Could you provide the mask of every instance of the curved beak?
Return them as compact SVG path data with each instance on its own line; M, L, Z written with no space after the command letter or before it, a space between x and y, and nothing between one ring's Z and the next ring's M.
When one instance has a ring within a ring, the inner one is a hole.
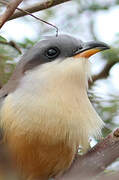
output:
M79 48L76 52L75 50L74 57L77 58L81 57L88 58L93 55L97 53L98 52L109 49L111 48L106 44L102 42L97 42L91 41L93 42L84 43L82 44L82 48Z

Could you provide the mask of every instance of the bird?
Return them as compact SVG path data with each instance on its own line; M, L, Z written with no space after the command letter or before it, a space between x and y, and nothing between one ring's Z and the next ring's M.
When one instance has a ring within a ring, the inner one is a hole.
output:
M57 36L51 36L45 37L28 50L17 64L13 73L9 80L0 91L0 125L2 129L4 142L7 146L16 166L26 179L35 180L47 180L54 177L58 174L62 173L70 167L78 151L79 146L82 146L85 152L89 147L89 136L100 136L104 123L98 115L90 102L87 94L88 80L91 76L90 69L90 64L89 57L96 53L110 48L106 43L92 41L88 42L84 42L79 39L67 34L61 34Z

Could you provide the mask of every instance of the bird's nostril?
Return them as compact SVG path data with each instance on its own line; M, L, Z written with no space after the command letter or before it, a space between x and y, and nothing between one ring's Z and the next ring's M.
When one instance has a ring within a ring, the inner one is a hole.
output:
M84 47L80 46L78 47L74 49L73 48L73 52L74 54L79 51Z

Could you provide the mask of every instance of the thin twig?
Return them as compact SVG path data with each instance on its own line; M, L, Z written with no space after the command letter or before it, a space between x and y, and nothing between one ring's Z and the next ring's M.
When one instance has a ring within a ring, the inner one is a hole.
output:
M34 18L41 21L42 22L55 28L56 30L56 36L58 36L58 27L40 18L35 16L36 15L33 15L29 12L20 8L15 7L17 8L16 9L23 13L26 13L24 14L29 15ZM7 2L2 1L4 0L0 0L0 4L1 3L8 6L10 4Z
M34 18L41 21L42 22L55 28L56 30L56 36L58 36L58 27L40 18L32 14L27 11L20 8L18 8L16 9L22 12L26 13L26 15L29 15Z
M0 41L0 44L7 45L11 46L12 47L17 50L21 55L22 53L20 49L17 44L13 41L6 42L4 41Z
M98 80L107 78L111 69L113 66L114 65L118 62L114 61L112 62L108 62L101 71L102 72L100 72L97 74L92 76L92 81L89 80L89 86L93 85L94 82Z

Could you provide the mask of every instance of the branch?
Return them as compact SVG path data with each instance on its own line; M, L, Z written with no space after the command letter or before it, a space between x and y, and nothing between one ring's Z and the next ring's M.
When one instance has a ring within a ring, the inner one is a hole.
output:
M31 14L33 11L34 13L34 9L36 11L38 4L40 8L40 9L44 9L48 8L52 6L54 6L58 4L63 3L67 1L70 1L68 0L62 0L58 1L54 0L50 0L43 3L40 3L39 5L39 3L34 6L31 7L26 9L21 9L16 7L16 8L19 12L18 11L18 15L19 13L23 15L21 16L28 15L29 15L36 19L41 21L42 22L47 24L55 28L56 30L56 36L58 36L58 27L44 20L42 20L42 19ZM12 19L11 17L12 13L11 16L9 13L9 18L7 18L7 20L3 18L5 17L6 19L6 15L5 13L2 15L3 21L1 25L2 27L4 23L8 20ZM1 3L7 6L8 8L8 10L10 10L10 6L9 2L2 0L0 0L0 4ZM31 13L30 11L31 8ZM8 12L7 10L6 12Z
M72 1L70 0L46 0L45 2L39 3L36 4L28 7L22 10L29 12L30 13L32 13L37 12L42 10L47 9L51 7L55 6L59 4L64 3L68 1ZM14 15L9 18L9 20L15 19L21 17L26 16L24 15L28 15L24 12L17 11Z
M5 42L7 41L0 41L0 44L7 45L8 45L12 47L18 51L20 55L21 53L22 55L22 53L20 49L17 44L13 41Z
M85 154L81 156L78 155L76 159L68 171L64 173L61 177L56 178L56 180L91 180L105 170L106 167L116 160L119 156L119 129L117 129L114 133L109 135L95 146L95 147L91 149ZM102 180L101 179L97 179L100 180Z
M114 65L118 62L115 61L111 62L110 63L108 62L104 67L101 72L96 75L93 75L92 77L92 81L89 80L89 86L93 85L94 82L98 80L107 78L109 74L109 72L113 65Z
M4 14L0 16L0 29L4 24L10 17L11 15L12 17L12 15L16 9L17 7L23 0L11 0L9 3L4 1L2 1L4 2L0 1L5 4L6 3L7 3L7 7L5 13Z

